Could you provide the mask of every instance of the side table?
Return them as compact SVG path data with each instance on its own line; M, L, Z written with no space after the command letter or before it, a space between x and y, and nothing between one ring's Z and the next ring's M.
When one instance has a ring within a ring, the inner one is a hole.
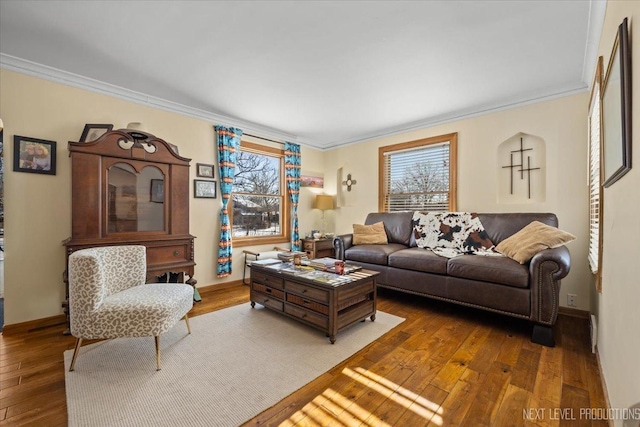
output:
M302 246L304 251L306 252L309 259L313 259L317 258L328 257L335 258L335 252L333 246L333 238L308 239L306 238L302 240Z

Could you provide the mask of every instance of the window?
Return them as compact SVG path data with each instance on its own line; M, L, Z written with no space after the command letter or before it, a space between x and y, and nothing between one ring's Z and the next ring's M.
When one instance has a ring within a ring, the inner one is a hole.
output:
M595 277L596 290L601 291L601 282L599 273L601 260L601 250L602 192L601 153L602 142L601 113L601 89L602 67L602 57L599 57L596 69L596 74L592 88L590 101L588 121L589 167L589 174L588 178L589 190L589 243L588 258L591 269Z
M273 148L243 141L237 155L234 181L229 210L233 229L232 235L235 246L244 246L289 241L289 198L286 191L284 175L284 150Z
M379 148L379 208L381 212L402 211L456 211L456 182L457 132L425 139L404 143Z

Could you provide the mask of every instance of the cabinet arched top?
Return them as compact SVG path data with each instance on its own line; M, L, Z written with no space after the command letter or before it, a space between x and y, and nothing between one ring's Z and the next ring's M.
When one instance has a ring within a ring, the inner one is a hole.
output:
M171 147L169 143L148 133L136 130L121 129L107 132L95 141L87 142L77 142L69 141L68 148L70 152L85 153L85 154L127 159L143 160L149 162L183 165L187 167L192 159L183 157L176 153Z

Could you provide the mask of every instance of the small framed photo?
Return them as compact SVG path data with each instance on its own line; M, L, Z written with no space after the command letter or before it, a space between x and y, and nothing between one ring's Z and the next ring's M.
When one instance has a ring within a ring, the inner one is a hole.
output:
M56 175L56 142L15 135L14 138L14 158L13 171L34 173Z
M151 179L150 196L150 201L156 203L164 203L164 179Z
M216 181L198 180L194 180L194 198L217 198L217 192Z
M204 164L200 163L196 163L196 173L198 177L214 178L214 165Z
M84 128L83 132L80 138L79 142L89 142L97 140L101 136L105 133L113 129L113 124L86 124Z

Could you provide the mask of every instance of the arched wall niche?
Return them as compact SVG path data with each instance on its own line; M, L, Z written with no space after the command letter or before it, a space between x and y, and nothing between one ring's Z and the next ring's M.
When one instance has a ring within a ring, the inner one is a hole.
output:
M498 186L497 203L512 203L523 204L544 202L546 198L546 145L543 139L538 136L520 132L502 142L498 147L497 153L498 159Z

